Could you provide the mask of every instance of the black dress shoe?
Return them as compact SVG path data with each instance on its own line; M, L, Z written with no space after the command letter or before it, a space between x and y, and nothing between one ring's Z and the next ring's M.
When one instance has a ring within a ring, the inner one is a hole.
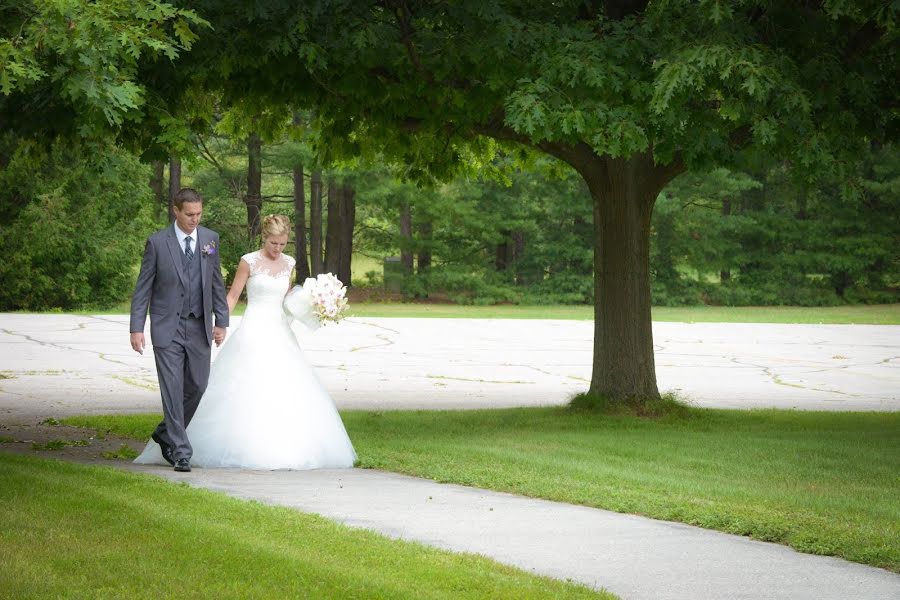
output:
M175 462L172 456L172 450L171 446L164 441L158 436L155 431L150 437L160 446L163 458L171 465L175 466Z
M174 470L178 472L191 472L190 460L187 458L179 458L174 463Z

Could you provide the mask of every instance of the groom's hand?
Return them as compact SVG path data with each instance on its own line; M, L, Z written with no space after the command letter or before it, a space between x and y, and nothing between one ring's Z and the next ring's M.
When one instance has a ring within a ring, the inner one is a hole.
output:
M132 332L130 335L130 342L133 349L140 354L142 354L145 346L145 338L143 332Z
M213 329L213 336L215 343L217 347L221 345L224 341L226 336L226 328L222 327L215 326Z

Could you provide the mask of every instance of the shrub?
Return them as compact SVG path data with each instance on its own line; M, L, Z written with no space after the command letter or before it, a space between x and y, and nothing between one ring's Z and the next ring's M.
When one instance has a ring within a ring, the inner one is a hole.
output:
M0 264L0 277L6 284L0 288L0 310L23 310L72 309L109 306L127 299L133 287L145 238L153 228L151 192L148 185L149 170L129 153L109 148L95 159L74 149L57 147L38 161L39 169L24 174L22 170L34 166L34 157L26 162L23 156L15 154L2 178L5 185L0 200L10 213L10 195L18 195L18 203L9 225L3 227L0 251L6 259ZM20 185L8 180L24 176L30 179Z

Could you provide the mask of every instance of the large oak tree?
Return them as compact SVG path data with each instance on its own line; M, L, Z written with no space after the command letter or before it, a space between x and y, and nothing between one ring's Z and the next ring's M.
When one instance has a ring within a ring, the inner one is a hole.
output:
M444 179L483 160L501 144L520 144L566 161L586 180L594 206L595 346L591 391L617 401L658 398L650 314L649 257L650 219L656 197L666 184L684 170L731 164L752 153L789 160L798 176L814 178L817 171L843 172L852 182L853 163L864 143L896 137L897 4L870 0L563 0L545 3L528 0L321 0L302 3L193 1L189 6L212 24L174 67L158 61L146 65L137 78L151 96L180 107L185 91L197 86L221 91L225 104L248 96L271 103L316 108L317 125L328 152L334 155L381 153L407 162L411 178Z
M244 36L232 37L222 46L211 44L221 56L233 56L238 47L253 61L227 61L231 93L258 93L315 106L330 151L336 155L379 151L406 161L413 176L441 179L476 161L495 147L485 139L522 144L565 161L583 177L594 201L595 349L590 391L615 400L658 398L651 324L649 261L650 219L657 194L684 170L731 164L752 152L792 161L800 176L813 178L818 170L843 171L851 181L853 160L870 138L891 138L896 132L896 4L872 1L632 0L534 2L527 0L400 1L320 0L299 8L271 3L255 13L212 6L199 12L213 23L240 23Z

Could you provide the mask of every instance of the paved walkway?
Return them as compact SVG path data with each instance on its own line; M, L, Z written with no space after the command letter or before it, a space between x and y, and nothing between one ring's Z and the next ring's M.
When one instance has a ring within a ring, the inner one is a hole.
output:
M897 600L900 596L900 575L834 558L802 554L782 546L683 525L578 506L539 500L371 470L273 471L198 469L184 475L165 468L130 466L131 470L153 473L169 479L240 497L317 513L352 526L375 530L391 537L413 540L451 550L479 553L535 573L605 588L627 600L763 600L849 600Z

